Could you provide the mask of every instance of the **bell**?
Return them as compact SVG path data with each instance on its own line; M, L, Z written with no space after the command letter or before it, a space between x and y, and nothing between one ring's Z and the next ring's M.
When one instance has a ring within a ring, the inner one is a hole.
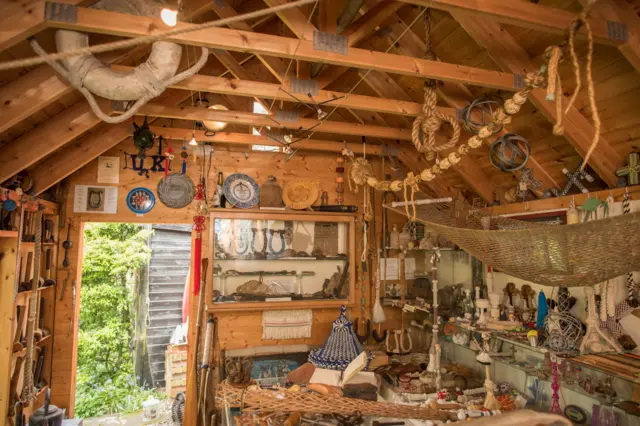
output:
M29 418L29 426L61 426L64 415L64 410L54 405L50 405L50 389L47 388L44 406L37 409Z

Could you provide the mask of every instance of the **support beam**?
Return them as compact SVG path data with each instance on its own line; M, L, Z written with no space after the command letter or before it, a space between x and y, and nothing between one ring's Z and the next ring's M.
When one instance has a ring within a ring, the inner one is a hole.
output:
M618 45L618 49L633 66L638 71L640 71L640 18L631 5L625 0L600 0L594 7L592 11L592 16L597 17L601 17L609 21L620 22L627 26L628 30L629 39L627 43ZM581 0L582 5L586 4L586 0Z
M281 144L265 136L261 136L243 133L219 132L212 136L207 136L204 131L196 131L195 136L198 142L210 142L218 145L241 146L262 145L282 147ZM310 151L340 153L346 145L342 142L313 139L309 139L295 143L292 147L303 151ZM151 125L151 129L156 135L160 135L164 138L182 141L184 137L191 137L192 129L159 127ZM368 144L366 148L367 155L380 155L384 152L380 145ZM364 150L361 143L349 143L348 146L355 154L362 154Z
M308 17L299 9L288 9L277 13L278 17L283 21L288 28L292 30L296 37L309 41L313 40L313 32L318 30L310 21ZM288 3L288 0L264 0L264 3L271 7L272 7Z
M395 1L387 0L383 0L370 9L363 15L346 28L343 34L348 37L349 45L353 46L367 38L374 33L380 25L398 11L404 4Z
M277 127L276 123L266 115L235 111L220 111L191 107L176 107L153 103L144 106L139 110L138 115L198 121L207 120L247 125L256 127L265 126ZM400 129L346 122L326 121L320 121L301 117L298 121L293 122L281 121L280 124L285 128L294 130L301 129L307 129L318 124L312 131L320 133L333 133L346 135L376 137L386 139L411 140L411 131L407 129Z
M216 77L201 75L195 75L176 84L172 88L229 95L264 98L295 102L292 98L281 90L279 84L267 83L254 81ZM421 104L412 102L407 95L405 100L385 99L385 92L381 92L379 97L351 94L345 97L346 93L323 90L319 90L318 94L313 98L319 103L337 99L327 104L328 108L336 106L358 110L369 111L415 117L421 112ZM455 108L438 107L438 111L448 115L455 115ZM113 70L124 71L130 71L132 67L114 66ZM301 100L305 100L303 94L293 94Z
M486 49L492 58L501 68L515 72L529 71L538 68L520 45L498 24L474 18L462 13L454 13L453 16L472 37L482 46ZM591 144L594 131L593 125L581 113L577 108L573 107L563 120L565 130L564 134L567 139L583 159ZM622 166L624 159L609 143L602 135L598 146L591 157L589 164L600 177L611 187L615 187L618 179L615 173L616 168ZM546 101L544 90L533 90L529 98L540 111L551 120L555 122L555 103ZM566 98L562 105L568 105Z
M2 14L0 18L0 51L6 50L20 42L34 35L46 27L44 0L20 0L14 1L3 2L2 7ZM85 0L58 0L57 3L76 5L86 4L92 2Z
M0 182L4 181L22 170L29 167L72 140L101 122L84 100L83 100L59 114L52 119L7 144L3 148L3 154L0 158ZM103 108L109 106L102 103Z
M223 28L211 28L195 32L176 35L168 39L174 42L221 49L241 51L346 66L447 81L453 81L511 91L515 91L515 76L511 74L464 66L371 51L364 49L350 48L348 55L315 50L311 41L305 40L300 42L294 39L264 34L251 33ZM48 21L50 26L88 32L93 32L132 37L155 33L157 28L162 28L161 21L153 18L128 15L98 10L78 8L77 22L71 23ZM189 27L194 24L179 23L177 28Z
M447 11L452 14L481 18L491 18L502 23L558 34L566 34L567 30L580 15L577 13L538 4L532 2L515 0L478 0L474 1L464 0L398 0L402 2L420 6L426 6ZM591 17L589 22L592 29L595 42L617 46L626 44L626 41L609 38L609 26L608 21Z

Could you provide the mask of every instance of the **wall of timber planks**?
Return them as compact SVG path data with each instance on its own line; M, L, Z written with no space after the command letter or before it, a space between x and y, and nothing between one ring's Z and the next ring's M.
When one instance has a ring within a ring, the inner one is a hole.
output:
M77 354L77 320L80 309L82 236L85 222L171 223L192 224L193 212L190 207L177 210L169 209L158 200L153 210L139 218L126 207L125 197L131 189L142 186L155 192L162 173L151 173L149 180L140 176L133 170L121 170L124 165L124 152L137 152L130 138L103 155L120 157L121 165L117 214L73 214L73 194L75 185L110 185L97 183L97 159L93 161L69 177L69 191L66 201L66 217L72 222L71 237L73 248L69 253L71 278L77 281L76 309L73 313L71 291L66 291L64 301L57 302L56 311L52 391L53 403L68 410L69 415L73 417ZM274 175L281 185L296 179L307 179L317 181L321 189L328 192L331 204L335 197L335 171L337 154L304 152L299 152L287 163L282 153L248 152L248 159L243 152L222 150L216 146L210 174L213 189L219 170L226 177L233 173L240 172L250 175L261 185L269 175ZM222 349L233 349L267 345L290 344L322 345L331 329L331 324L338 314L338 309L319 309L314 312L314 322L311 338L282 341L262 341L261 315L255 312L230 312L219 315L219 342ZM363 192L351 193L345 181L345 204L356 204L362 213ZM187 166L187 173L195 182L199 178L201 157L195 165L191 154ZM399 327L399 313L388 310L387 315L390 320L384 327ZM372 159L378 176L382 177L380 160ZM58 267L58 280L62 280L68 271L61 268L60 261ZM351 318L361 317L359 306L352 309ZM207 231L204 231L203 254L207 253ZM70 318L74 318L73 332L67 336ZM172 142L174 152L180 152L181 143ZM369 286L366 286L366 300L368 306L371 300ZM173 170L180 170L180 160L174 161ZM66 236L66 229L61 229L61 236ZM380 216L380 208L376 207L376 215ZM381 228L381 220L377 219L377 226ZM360 296L359 292L355 297L359 304ZM64 252L60 244L61 259ZM193 306L190 312L196 313Z

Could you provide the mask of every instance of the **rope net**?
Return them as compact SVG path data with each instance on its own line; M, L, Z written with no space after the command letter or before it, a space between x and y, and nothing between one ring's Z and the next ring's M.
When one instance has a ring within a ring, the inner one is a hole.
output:
M484 212L475 211L463 221L448 202L420 205L418 200L408 211L404 206L385 205L385 207L424 223L438 233L444 235L467 252L500 271L525 280L544 285L570 287L589 286L640 269L640 246L637 242L637 233L640 228L640 212L584 223L565 225L555 225L517 220Z

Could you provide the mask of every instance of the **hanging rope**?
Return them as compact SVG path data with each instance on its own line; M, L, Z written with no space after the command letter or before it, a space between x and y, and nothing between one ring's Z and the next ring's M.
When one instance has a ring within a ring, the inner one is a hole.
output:
M594 132L590 146L586 153L580 170L584 170L591 156L595 150L600 140L601 123L596 103L592 72L593 50L593 37L588 18L593 6L599 0L589 0L583 9L579 17L572 23L567 40L559 46L549 46L544 53L548 60L547 79L547 100L556 102L556 122L553 129L555 136L564 134L563 118L572 108L582 87L582 77L575 45L575 38L578 31L584 26L587 37L587 51L585 65L585 77L587 89L587 95L593 123ZM566 107L563 112L562 105L563 97L560 78L558 71L558 66L562 59L562 50L564 46L568 48L576 83L576 87Z
M437 111L436 107L437 103L436 80L430 79L426 79L424 86L424 100L422 108L422 113L413 121L412 138L414 145L419 152L425 153L428 160L433 160L438 152L453 148L458 142L460 135L460 127L455 117L445 115ZM427 7L425 15L425 40L426 50L425 59L434 61L436 58L432 47L431 36L431 18L430 11ZM450 138L447 142L437 145L436 134L444 122L451 124L452 130L452 134Z

